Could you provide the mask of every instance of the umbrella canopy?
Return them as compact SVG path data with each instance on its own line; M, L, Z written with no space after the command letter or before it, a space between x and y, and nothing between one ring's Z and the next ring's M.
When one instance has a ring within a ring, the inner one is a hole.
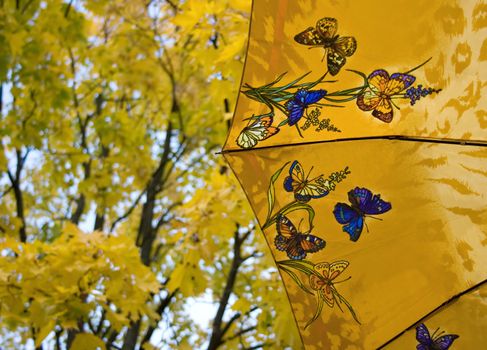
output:
M241 90L232 125L223 153L237 176L254 210L282 277L306 349L355 349L360 348L423 349L474 348L486 343L487 307L485 280L487 275L487 102L480 97L485 93L487 49L485 36L487 5L477 1L389 1L371 0L366 2L270 0L253 4L249 43Z

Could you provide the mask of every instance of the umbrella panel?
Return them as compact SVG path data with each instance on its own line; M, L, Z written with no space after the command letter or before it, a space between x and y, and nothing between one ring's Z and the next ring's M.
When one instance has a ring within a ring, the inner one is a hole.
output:
M306 1L270 0L254 2L247 56L240 94L232 127L224 149L228 150L251 146L255 148L282 144L350 138L394 135L482 141L487 141L487 100L481 98L487 87L483 78L487 73L487 47L485 39L487 5L474 1L435 0L427 1L395 1L371 0L358 2L310 0ZM385 69L390 79L394 73L407 73L416 79L411 85L405 84L395 90L376 86L374 93L368 87L362 93L372 96L381 92L390 95L387 103L392 111L391 120L384 122L373 115L373 109L362 110L354 97L360 95L360 88L377 69ZM317 23L325 18L335 20L338 39L326 38L319 45L302 45L294 37L310 28L317 32ZM293 125L286 121L292 109L289 103L301 87L310 90L324 89L328 94L315 103L306 104L300 119ZM356 50L349 56L341 55L347 60L336 75L329 73L318 85L310 85L318 82L329 69L328 59L333 45L345 38L355 38ZM262 116L272 117L272 128L279 127L279 132L256 136L255 142L237 144L242 133L262 132L255 123ZM441 90L421 97L412 105L407 95L409 89L418 89L421 84L421 89ZM282 88L300 78L292 87ZM431 58L425 65L414 69Z
M361 344L365 348L377 348L428 314L449 299L486 279L487 211L485 164L487 160L487 149L482 147L403 141L377 140L355 140L243 151L226 153L226 158L237 175L255 212L283 279L306 349L337 348ZM364 220L360 236L354 242L337 215L337 202L354 209L349 194L357 188L363 189L391 204L392 209L375 215L358 214L354 221ZM320 194L306 202L299 196L300 186L306 181L311 185L326 187L329 193ZM305 257L296 257L300 250L307 252Z

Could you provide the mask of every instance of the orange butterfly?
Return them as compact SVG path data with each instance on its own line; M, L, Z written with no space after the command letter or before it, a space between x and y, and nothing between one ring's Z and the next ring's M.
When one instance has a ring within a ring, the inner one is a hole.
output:
M368 89L362 94L357 97L357 106L364 111L372 111L372 115L382 121L388 123L392 122L393 116L393 106L392 97L399 94L402 91L406 89L413 84L416 78L412 75L400 73L395 73L390 76L384 69L378 69L371 73L368 78Z
M318 47L321 46L326 50L327 62L328 70L332 76L336 75L346 62L346 57L352 56L358 46L355 38L350 36L342 37L336 34L338 26L336 18L325 17L318 21L315 28L309 27L305 30L294 37L295 41L301 44Z
M325 247L326 243L323 239L308 233L302 233L298 231L294 225L286 216L278 215L276 221L277 235L274 242L277 249L281 251L285 251L290 259L297 260L301 260L305 258L308 253L314 253L321 250Z
M314 269L318 275L311 273L309 282L312 289L317 291L320 293L320 297L331 307L333 307L335 300L335 293L339 293L335 289L333 285L333 280L341 274L348 266L349 262L341 260L331 263L326 263L326 262L315 264Z

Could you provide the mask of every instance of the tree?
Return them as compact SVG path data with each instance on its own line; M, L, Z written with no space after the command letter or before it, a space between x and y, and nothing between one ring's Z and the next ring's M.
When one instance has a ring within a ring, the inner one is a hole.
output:
M284 346L299 341L288 311L278 312L287 300L249 209L220 156L214 156L224 140L230 108L235 102L243 59L249 15L249 1L148 1L118 0L60 1L1 1L0 6L0 76L1 84L0 227L1 237L0 312L4 344L34 344L38 348L72 349L101 346L111 349L162 348L262 348L269 344ZM210 329L201 329L188 315L188 304L204 295L217 305Z

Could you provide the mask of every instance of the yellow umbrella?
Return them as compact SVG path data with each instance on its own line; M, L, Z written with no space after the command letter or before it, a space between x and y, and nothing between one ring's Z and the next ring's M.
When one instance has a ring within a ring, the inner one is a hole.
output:
M382 347L389 349L474 349L487 343L487 290L484 284L487 273L487 102L482 97L486 88L487 41L485 37L487 5L477 1L322 1L270 0L254 2L246 64L234 119L223 152L246 193L281 273L305 349L372 349Z

